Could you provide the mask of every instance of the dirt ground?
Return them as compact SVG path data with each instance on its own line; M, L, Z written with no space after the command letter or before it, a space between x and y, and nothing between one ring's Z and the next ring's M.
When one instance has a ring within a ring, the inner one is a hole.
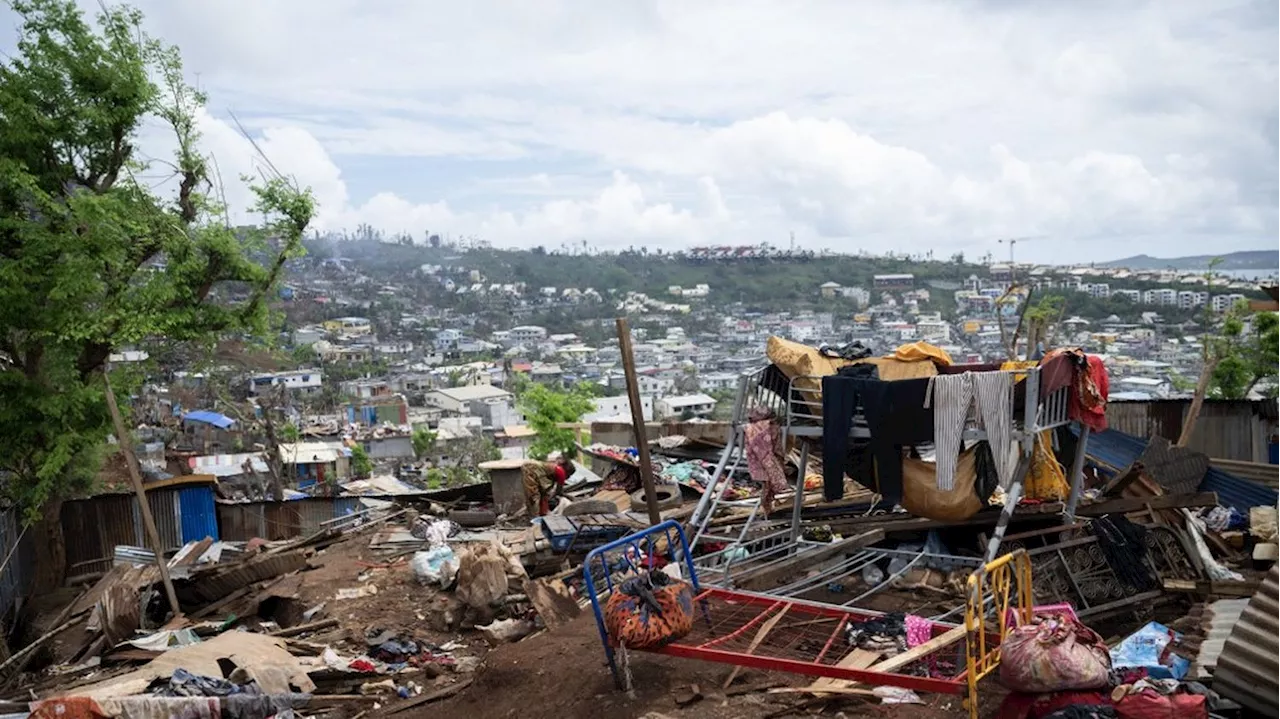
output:
M807 685L811 678L743 670L727 693L718 690L733 667L633 652L631 662L635 698L616 690L603 653L593 616L588 612L563 628L493 650L484 660L471 686L452 698L403 713L407 719L450 719L454 717L493 719L508 717L562 719L623 719L655 713L675 718L688 717L763 719L776 717L843 714L846 718L887 717L910 719L940 719L964 714L960 697L922 694L925 705L879 705L860 697L837 698L813 704L805 694L768 694L768 687ZM992 717L1004 693L995 685L985 685L980 702L984 716ZM683 707L677 705L677 696L695 683L707 697Z

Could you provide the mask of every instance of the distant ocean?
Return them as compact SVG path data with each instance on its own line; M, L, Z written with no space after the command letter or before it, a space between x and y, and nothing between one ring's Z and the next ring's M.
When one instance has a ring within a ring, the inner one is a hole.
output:
M1237 280L1276 280L1280 273L1280 268L1273 270L1243 269L1232 269L1228 270L1218 269L1214 271L1218 274L1225 275ZM1204 272L1208 269L1199 269L1190 271L1194 272Z

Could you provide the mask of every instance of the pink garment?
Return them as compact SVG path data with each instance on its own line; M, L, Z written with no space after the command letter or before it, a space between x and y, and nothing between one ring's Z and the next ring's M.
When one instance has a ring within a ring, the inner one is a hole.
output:
M908 648L913 648L929 641L932 637L932 622L924 618L913 615L906 615L904 621L907 644Z
M771 413L753 412L750 421L745 428L745 435L748 469L752 479L763 484L761 499L762 507L766 514L772 510L773 501L776 495L786 491L788 487L785 476L780 445L780 429Z

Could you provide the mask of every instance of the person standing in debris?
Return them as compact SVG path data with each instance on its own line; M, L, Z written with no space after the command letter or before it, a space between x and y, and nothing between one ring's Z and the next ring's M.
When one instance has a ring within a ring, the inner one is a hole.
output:
M575 472L575 467L569 455L560 454L547 462L531 460L525 461L522 466L522 477L526 499L526 507L530 517L546 515L550 510L550 500L558 495L567 480Z

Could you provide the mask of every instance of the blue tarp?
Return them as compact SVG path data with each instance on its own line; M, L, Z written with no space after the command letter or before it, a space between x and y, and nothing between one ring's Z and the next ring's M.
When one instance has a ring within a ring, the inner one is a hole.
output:
M191 421L203 423L211 425L219 429L228 429L235 424L235 420L219 413L205 410L197 410L184 415L182 419L184 422Z
M1279 496L1277 491L1257 482L1240 478L1211 466L1196 489L1201 492L1216 492L1221 506L1234 508L1247 516L1249 509L1256 506L1276 506ZM1087 453L1089 462L1110 476L1130 466L1143 452L1147 444L1146 440L1115 430L1109 429L1104 431L1091 434L1088 441Z

